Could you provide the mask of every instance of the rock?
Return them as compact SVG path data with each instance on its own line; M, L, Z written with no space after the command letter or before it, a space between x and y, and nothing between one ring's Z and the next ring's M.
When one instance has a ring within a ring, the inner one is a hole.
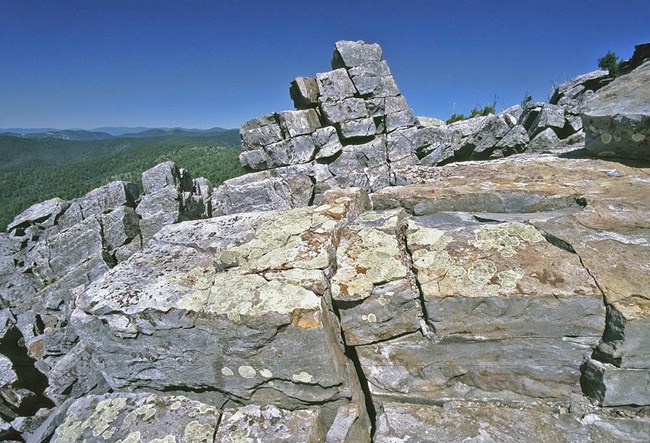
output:
M380 62L382 57L382 52L381 47L377 44L368 44L362 41L340 41L335 43L335 48L332 63L332 69L343 68L351 68L373 62Z
M650 429L649 419L610 417L604 414L592 413L579 417L553 406L512 406L493 404L452 404L448 407L386 403L383 408L375 438L375 442L447 442L451 443L470 442L493 442L514 443L522 441L559 442L577 441L584 442L619 442L622 437L631 442L642 442Z
M93 190L77 201L79 203L83 219L86 219L93 215L100 215L120 206L135 206L135 202L139 196L139 191L136 184L122 181L115 181L99 188ZM152 186L152 183L148 181L148 186ZM148 180L152 180L154 178L149 176Z
M338 269L332 280L332 295L334 302L340 313L341 324L347 345L355 346L385 340L418 330L422 315L417 290L411 286L410 273L404 244L400 237L404 229L404 213L400 211L390 211L385 213L374 213L362 216L352 225L343 230L337 254Z
M269 167L275 168L279 167L306 163L313 159L316 149L313 139L308 135L304 135L269 145L264 148L266 163Z
M510 128L503 117L495 115L488 115L483 121L476 131L467 141L464 150L469 151L471 158L476 159L487 158L492 152L497 142L509 132Z
M169 161L160 164L142 173L142 180L144 192L146 194L151 194L161 190L167 187L176 188L180 187L180 172L177 166L173 162Z
M359 98L348 98L339 101L331 102L325 102L321 104L321 109L324 117L328 123L333 124L356 119L368 117L368 114L364 100Z
M318 73L316 76L316 80L320 93L319 99L321 103L329 101L337 101L353 97L357 92L346 70L342 68L324 73Z
M309 165L297 165L249 174L243 176L227 180L213 192L212 201L213 215L222 215L253 211L284 210L308 205L311 200L314 191L313 176L313 168Z
M530 142L528 147L528 151L533 152L547 152L560 147L560 139L552 128L547 128L535 136Z
M647 86L650 82L650 62L646 62L627 75L619 77L598 91L595 96L591 98L584 103L581 115L586 134L585 149L599 156L614 156L650 160L650 95Z
M558 86L554 91L549 103L555 105L563 98L576 99L580 99L580 96L583 95L586 90L596 91L611 81L608 72L603 70L598 70L586 74L580 75Z
M289 137L296 137L302 135L308 135L312 133L321 126L318 115L315 110L311 109L306 110L290 111L284 111L279 114L280 125L285 134Z
M42 226L44 228L53 226L58 218L68 207L69 203L59 198L55 198L33 205L14 218L14 219L7 227L7 231L19 236L23 235L24 229L32 225Z
M342 140L346 140L356 138L365 138L370 136L374 136L377 130L373 118L363 118L361 119L345 121L338 124L340 136Z
M437 118L425 116L418 116L416 117L421 126L425 127L436 126L440 127L441 126L445 126L445 122L444 121Z
M650 397L650 372L648 368L637 369L621 368L611 364L590 359L583 365L583 373L581 382L585 393L594 399L602 406L641 405L648 404Z
M72 321L88 346L101 371L113 389L146 389L161 392L193 392L193 397L219 405L230 401L272 405L290 409L313 405L357 403L362 394L356 380L350 377L351 366L339 341L338 319L333 317L324 294L314 292L332 265L334 243L347 214L356 204L349 198L335 204L276 213L254 213L172 225L162 229L145 249L111 271L79 297Z
M134 238L140 234L139 222L139 218L134 209L126 206L120 206L102 217L103 237L110 250L115 250L124 245L131 242Z
M150 194L146 194L142 196L136 210L137 215L141 218L139 226L144 244L154 237L152 236L166 225L181 221L181 200L182 196L176 187L171 186L167 186Z
M494 150L492 153L492 157L497 156L506 156L523 152L527 149L530 141L527 130L521 125L518 124L510 129L494 146Z
M258 149L273 143L283 140L283 135L279 123L277 113L272 113L249 121L243 124L240 129L240 134L242 141L242 150L246 151Z
M214 437L221 414L219 410L207 404L194 401L182 396L160 396L149 394L115 393L96 396L88 396L78 400L69 407L64 421L56 430L51 442L80 442L101 439L105 441L210 441Z
M214 441L225 442L254 441L293 442L298 438L306 443L317 443L325 441L326 430L319 410L314 408L295 411L287 411L271 406L263 406L250 405L241 408L224 410Z
M293 101L295 108L300 110L303 109L315 108L318 104L319 89L314 77L298 77L290 84L290 96Z
M528 130L528 133L531 139L534 139L536 135L549 128L553 130L556 134L561 135L565 124L565 112L563 108L550 104L545 104L541 109L537 116Z

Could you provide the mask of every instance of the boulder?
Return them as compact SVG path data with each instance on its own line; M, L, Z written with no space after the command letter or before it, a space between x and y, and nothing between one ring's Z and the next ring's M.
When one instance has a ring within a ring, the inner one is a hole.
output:
M240 134L242 142L242 150L246 151L258 149L270 144L281 141L284 138L280 126L277 114L273 113L249 121L243 124L240 129Z
M628 74L619 77L598 91L595 96L585 102L582 109L582 120L586 135L585 148L589 151L599 156L609 156L633 158L646 160L650 159L650 92L647 86L650 82L650 62L646 62Z
M357 92L346 70L342 68L323 73L318 73L316 76L317 85L320 92L319 100L321 103L329 101L335 101L353 97Z
M69 203L59 198L55 198L33 205L15 217L13 221L7 226L7 232L14 232L14 235L23 236L24 229L32 225L38 225L44 228L53 226L58 218L68 207Z

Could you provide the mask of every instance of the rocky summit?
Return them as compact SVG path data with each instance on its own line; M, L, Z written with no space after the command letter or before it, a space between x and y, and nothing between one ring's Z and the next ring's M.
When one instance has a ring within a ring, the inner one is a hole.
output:
M0 439L33 442L584 442L647 442L650 435L650 113L650 62L638 53L626 73L614 79L605 71L588 72L557 87L549 102L535 102L447 125L432 118L416 118L401 94L378 44L337 41L330 71L295 79L288 89L296 109L268 114L241 125L241 161L250 172L216 187L168 161L142 174L143 190L128 182L113 182L72 201L54 199L33 206L15 218L0 238Z

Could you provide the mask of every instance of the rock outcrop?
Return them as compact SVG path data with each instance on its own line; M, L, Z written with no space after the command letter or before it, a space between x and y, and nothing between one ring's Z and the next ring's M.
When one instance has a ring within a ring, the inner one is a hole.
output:
M645 65L613 81L599 70L559 86L549 103L535 103L448 125L422 123L413 117L377 46L360 42L337 42L330 72L295 79L289 90L297 110L270 114L242 125L242 163L254 171L216 187L169 162L143 173L143 195L131 184L117 181L70 202L56 199L36 205L17 217L0 239L0 438L30 441L306 441L310 442L479 441L646 441L650 431L650 302L650 166L639 161L625 164L587 155L580 118L598 99L615 101L616 93L644 73Z

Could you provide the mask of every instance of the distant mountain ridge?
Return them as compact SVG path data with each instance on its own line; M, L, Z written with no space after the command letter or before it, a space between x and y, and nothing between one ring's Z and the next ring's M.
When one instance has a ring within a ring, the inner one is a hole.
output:
M219 127L207 129L199 129L175 127L176 128L120 127L101 127L88 130L78 129L31 128L0 128L0 135L10 136L33 139L57 139L82 141L103 140L119 137L148 138L169 135L198 136L207 136L219 134L232 130Z

